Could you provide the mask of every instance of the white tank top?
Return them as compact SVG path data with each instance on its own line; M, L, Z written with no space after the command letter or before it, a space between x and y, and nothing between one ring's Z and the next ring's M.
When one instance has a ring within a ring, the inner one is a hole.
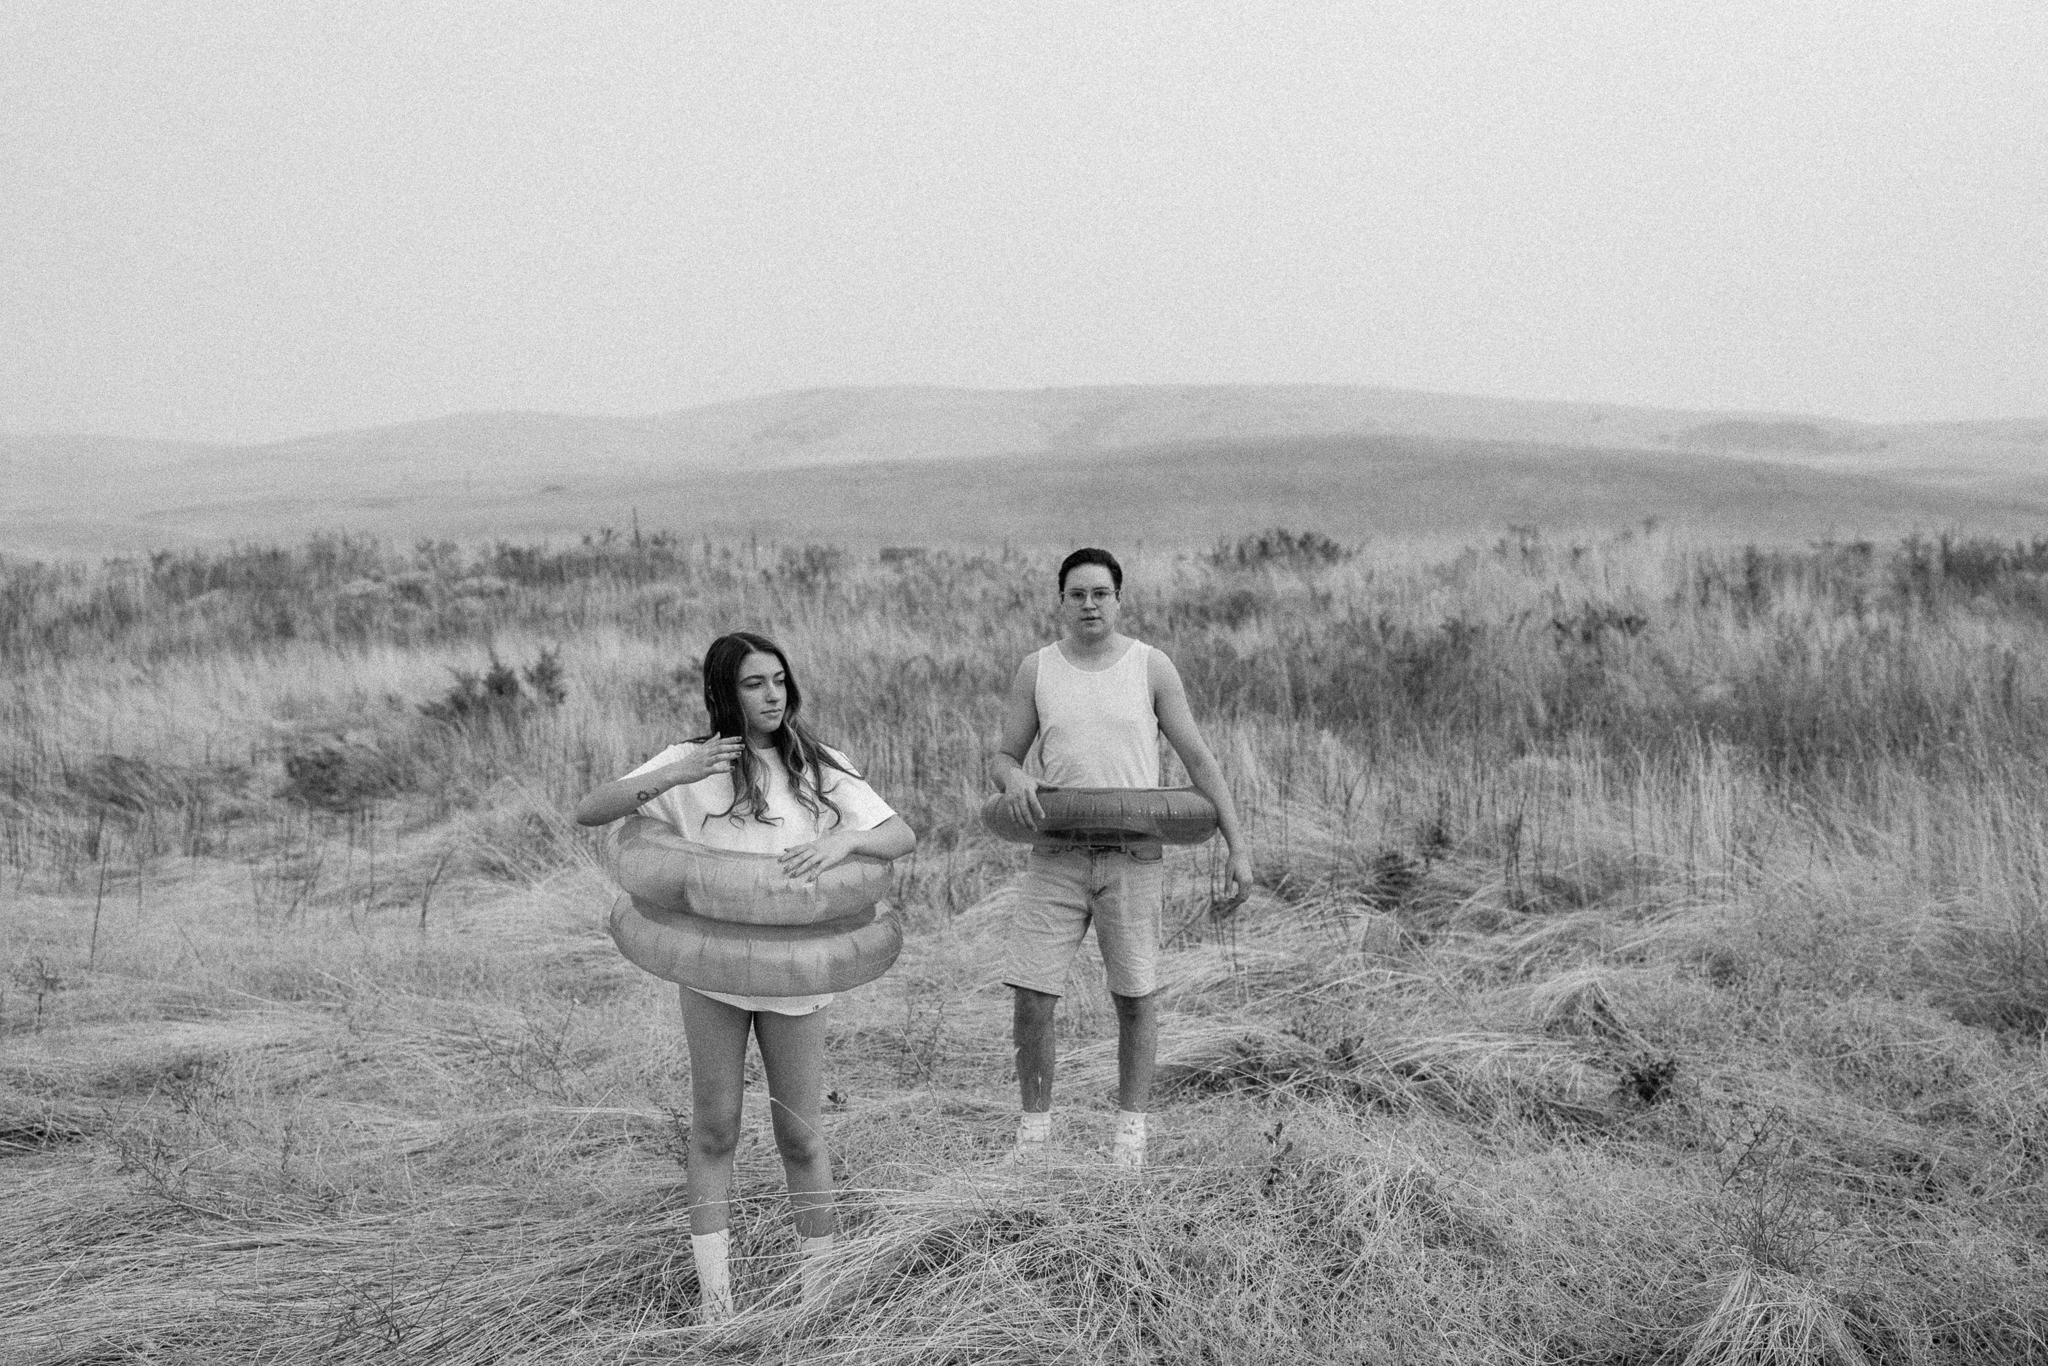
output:
M1155 787L1159 785L1158 725L1149 680L1150 647L1134 639L1118 660L1105 670L1087 672L1068 661L1056 643L1038 650L1035 696L1039 725L1040 760L1045 783L1063 787Z

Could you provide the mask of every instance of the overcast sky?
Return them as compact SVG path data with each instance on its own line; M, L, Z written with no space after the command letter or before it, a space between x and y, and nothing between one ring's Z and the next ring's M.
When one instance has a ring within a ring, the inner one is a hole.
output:
M2042 0L1446 3L813 3L552 0L13 0L0 18L0 427L247 440L486 408L649 413L721 395L801 386L916 382L998 387L1151 382L1354 382L1515 396L1801 411L1870 419L2048 416L2048 6Z

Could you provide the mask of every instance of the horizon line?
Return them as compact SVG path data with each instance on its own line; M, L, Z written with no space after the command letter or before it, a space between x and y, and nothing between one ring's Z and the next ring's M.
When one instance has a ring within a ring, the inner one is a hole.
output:
M588 410L522 407L453 409L414 418L303 430L294 434L253 439L215 439L133 435L97 430L50 428L0 428L0 438L101 441L225 450L254 450L326 438L388 432L466 419L489 418L528 418L597 421L646 422L713 408L807 395L909 392L921 391L989 395L1077 394L1108 391L1246 391L1314 390L1362 392L1535 408L1570 408L1707 417L1815 421L1855 428L1971 426L2048 421L2048 417L2013 414L1993 417L1865 419L1805 410L1691 406L1592 399L1534 398L1402 385L1333 381L1262 381L1254 382L1110 382L1045 385L977 385L922 382L883 384L819 384L737 392L732 395L650 410Z

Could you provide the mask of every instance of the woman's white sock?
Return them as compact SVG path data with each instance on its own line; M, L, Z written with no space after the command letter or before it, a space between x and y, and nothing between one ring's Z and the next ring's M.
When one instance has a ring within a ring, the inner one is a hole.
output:
M835 1234L827 1234L814 1237L799 1237L799 1272L803 1303L813 1305L821 1303L828 1297L831 1283L828 1274L827 1256L835 1244Z
M691 1235L691 1246L700 1293L700 1316L704 1322L718 1322L731 1318L735 1312L729 1273L729 1231L722 1230L707 1235Z
M1037 1149L1046 1144L1049 1139L1052 1115L1049 1110L1044 1112L1021 1112L1015 1142L1019 1149Z

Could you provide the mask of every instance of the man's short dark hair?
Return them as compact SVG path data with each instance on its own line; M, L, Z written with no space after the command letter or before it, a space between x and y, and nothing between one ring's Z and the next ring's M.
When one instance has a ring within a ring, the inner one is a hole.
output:
M1073 551L1063 560L1059 568L1058 579L1059 591L1064 594L1066 578L1073 569L1089 564L1101 565L1109 570L1115 589L1120 593L1123 581L1123 571L1115 556L1105 549L1090 547L1085 547Z

